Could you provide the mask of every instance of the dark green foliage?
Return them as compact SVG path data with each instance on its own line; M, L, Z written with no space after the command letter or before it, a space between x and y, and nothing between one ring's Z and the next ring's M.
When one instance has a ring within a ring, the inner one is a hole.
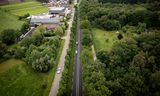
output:
M152 2L151 4L139 5L115 4L109 4L111 3L103 4L98 3L95 1L88 0L90 1L84 1L81 3L80 10L81 14L81 18L89 20L91 25L95 25L93 26L98 27L108 30L115 30L119 29L124 26L126 25L137 26L139 22L146 24L146 28L155 27L159 27L160 23L160 19L159 18L160 14L155 10L152 8L149 9L148 6L152 5ZM160 7L155 7L158 8ZM152 9L154 10L151 10Z
M41 48L37 48L34 50L30 52L32 53L26 52L30 54L27 54L26 59L27 62L30 66L31 64L31 66L34 70L42 72L47 72L50 68L52 63L52 65L54 65L54 61L53 54L50 52L54 51L52 49L48 47L44 48L45 47L39 47Z
M16 31L12 29L7 29L3 31L0 33L0 40L4 43L8 45L13 44L15 41L17 37L18 39L19 34L20 36L19 32Z
M85 50L82 54L82 62L84 62L83 65L83 75L84 87L85 93L83 93L87 96L111 96L112 92L105 86L106 81L105 76L103 72L104 64L101 63L97 61L95 62L94 63L89 61L90 59L90 58L89 56L87 61L88 62L84 61L87 55L88 57L88 55ZM99 70L100 69L102 70Z
M160 43L158 44L155 46L154 47L153 51L152 49L152 53L155 57L154 56L155 60L155 62L159 68L160 66L160 58L159 60L160 56Z
M37 47L33 45L30 46L26 53L26 60L27 64L28 64L35 70L41 72L45 72L49 71L52 66L53 68L55 63L55 59L57 56L57 51L60 45L60 39L59 37L55 37L51 39L50 38L49 43L44 44L38 47Z
M123 36L120 32L117 37L120 41L123 37Z
M124 43L124 41L114 44L114 45L112 49L110 55L111 53L110 61L111 59L111 64L114 66L119 65L117 66L122 66L127 67L127 65L124 65L131 61L135 54L136 55L138 51L138 48L135 41L133 40L128 40L130 39L126 40Z
M138 35L139 34L146 31L146 23L138 23L137 30Z
M92 40L91 35L85 35L84 37L83 35L82 41L82 45L86 46L90 46L92 44Z
M43 3L44 2L48 2L50 0L36 0Z
M49 40L49 44L52 48L55 47L57 48L60 47L60 37L59 36L55 36L55 37Z
M58 27L54 30L54 31L56 35L63 36L64 32L64 29L60 26Z
M107 30L116 30L120 29L121 25L119 21L115 20L108 20L104 21L101 21L102 25L101 23L101 27L105 28Z
M148 16L146 17L147 21L146 20L147 27L159 27L160 24L159 13L155 12L157 11L151 11L153 12L149 12Z
M89 29L91 26L89 21L88 20L84 20L82 21L81 22L81 26L80 24L81 29Z
M22 47L18 48L15 52L15 58L16 58L20 59L25 57L25 53L26 49L25 47Z
M0 58L2 58L5 54L7 50L7 48L6 44L2 43L2 41L0 41Z
M86 28L87 29L81 29L81 31L83 34L82 33L82 37L81 41L83 46L91 46L93 43L92 37L92 33L90 29L90 25L88 26L87 24L88 28L86 26ZM82 25L81 27L85 28ZM86 19L86 21L87 21L87 20Z
M20 43L21 46L28 47L32 44L34 44L33 38L29 37L25 37Z
M28 32L29 28L29 24L28 23L24 23L21 28L20 32L24 34Z
M36 28L37 29L33 31L32 38L34 42L35 45L41 45L41 44L43 40L43 36L44 38L43 32L45 32L45 30L43 26L38 26L40 27Z
M44 36L47 37L55 36L55 33L48 31L50 32L46 32L45 31Z
M82 56L83 70L84 94L87 96L106 96L104 95L111 96L159 96L160 94L159 88L160 82L159 76L160 62L160 38L159 29L160 21L159 16L160 18L159 9L159 1L157 0L101 0L97 0L105 4L99 3L95 0L82 0L80 7L81 16L81 20L89 20L91 27L95 27L102 28L108 30L114 30L121 29L121 26L125 36L124 40L122 34L117 34L117 36L120 40L113 43L112 49L107 52L106 50L97 52L97 58L103 63L93 62L91 59L93 58L89 48L86 52L86 47L83 48ZM89 31L85 31L83 34L86 32L88 36ZM107 90L100 89L100 86ZM118 2L120 4L114 4ZM139 4L143 2L145 4ZM104 91L107 94L103 94ZM112 3L105 3L110 2ZM128 4L121 4L126 3Z
M140 52L136 55L134 57L132 63L133 65L140 68L141 69L145 67L146 61L145 53L142 51Z
M160 7L160 2L157 0L147 0L149 1L148 5L150 6L147 6L148 9L152 11L159 11L160 9L159 5Z
M151 96L154 94L155 96L160 93L159 92L158 89L153 89L156 88L159 86L157 82L152 80L155 80L154 76L159 73L152 73L155 75L153 76L151 72L157 72L154 70L158 70L159 66L158 62L155 61L159 59L155 59L159 56L158 50L159 50L157 46L154 50L155 45L158 46L159 46L159 37L160 37L159 33L155 33L154 32L150 33L144 33L139 36L138 39L136 37L137 42L136 44L135 40L129 40L125 39L124 38L125 42L118 43L114 45L109 55L110 58L109 59L110 62L104 64L108 64L109 63L108 67L106 67L106 72L107 86L112 92L112 96L137 96L141 95L146 96L146 95ZM142 44L148 44L146 45L140 45ZM155 50L157 55L156 57L155 52ZM103 62L105 59L104 57ZM108 59L108 57L105 58ZM159 78L155 79L158 80L158 79ZM140 52L139 50L140 48Z
M73 0L69 0L69 4L72 4L73 2Z
M160 36L159 32L148 32L150 33L145 33L141 34L138 38L135 39L138 41L138 44L142 51L143 50L145 52L147 52L149 56L148 55L148 59L149 61L147 62L151 62L148 64L151 64L149 65L152 70L157 66L158 67L160 67L160 63L159 60L160 62L159 56L160 58L160 52L159 48L160 50L160 46L159 39L160 41ZM150 63L152 62L156 62L154 63Z
M152 85L151 84L151 88L154 88L151 90L155 92L154 93L153 96L159 96L160 94L159 89L160 91L160 71L156 71L158 72L153 73L150 78L152 80L150 81Z
M106 3L110 2L111 3L128 3L133 4L140 3L144 3L148 0L98 0L99 2Z
M22 15L24 16L19 16L19 20L23 20L30 16L30 14L28 13L26 14Z
M104 50L100 51L97 53L97 57L101 62L105 64L109 64L109 53L106 51L102 51Z

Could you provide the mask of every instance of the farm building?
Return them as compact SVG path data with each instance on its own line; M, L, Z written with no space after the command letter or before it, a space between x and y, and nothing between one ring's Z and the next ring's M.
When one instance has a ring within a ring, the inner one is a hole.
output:
M30 19L30 25L32 26L43 25L47 27L45 28L53 29L58 26L60 25L60 19L59 15L51 15L47 13L44 14L36 15L31 16Z
M30 21L31 26L32 25L36 25L49 24L59 24L60 23L59 16L60 15L55 15L45 14L41 14L39 15L34 15L29 18L31 18Z

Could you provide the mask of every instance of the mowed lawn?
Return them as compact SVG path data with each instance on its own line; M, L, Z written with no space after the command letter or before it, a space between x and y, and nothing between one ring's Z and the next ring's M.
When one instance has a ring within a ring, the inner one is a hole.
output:
M7 5L1 6L1 8L7 10L13 14L16 15L21 16L28 13L32 15L33 14L38 14L46 12L48 12L48 8L47 7L42 5L40 2L32 1L30 2L26 2L14 4Z
M20 29L22 25L24 22L25 21L21 21L17 19L19 18L13 15L8 13L9 12L5 12L1 10L0 11L0 32L5 29L9 29L7 28L12 29L16 29L14 30Z
M92 29L93 33L93 36L95 47L97 50L97 51L102 50L108 50L109 51L112 47L113 43L117 41L118 39L117 40L117 35L116 31L107 31L99 29L94 29L96 28Z

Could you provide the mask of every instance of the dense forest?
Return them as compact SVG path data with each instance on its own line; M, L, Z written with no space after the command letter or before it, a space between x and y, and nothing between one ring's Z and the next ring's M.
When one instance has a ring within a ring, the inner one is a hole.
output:
M82 0L80 7L81 31L82 29L83 35L82 41L83 47L82 57L83 69L83 87L85 96L160 96L160 36L160 32L159 28L160 22L160 6L159 8L160 2L157 0L97 0L99 1L93 0ZM113 43L111 50L100 50L96 49L97 56L98 60L93 62L92 55L90 46L95 43L93 36L96 34L93 34L93 28L97 28L112 32L117 30L117 36L118 40Z
M126 3L129 4L127 3L131 4L144 3L151 2L158 1L160 0L98 0L98 2L105 3L110 3L108 2L113 3Z

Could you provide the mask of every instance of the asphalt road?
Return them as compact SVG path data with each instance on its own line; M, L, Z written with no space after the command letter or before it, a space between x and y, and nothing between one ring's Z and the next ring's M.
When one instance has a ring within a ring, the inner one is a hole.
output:
M74 70L73 77L73 83L72 96L82 96L82 64L80 60L80 55L82 47L81 46L81 36L80 27L79 12L78 12L77 27L76 38L76 42L78 42L78 44L76 44L76 48L77 54L75 51L75 58L73 70Z

